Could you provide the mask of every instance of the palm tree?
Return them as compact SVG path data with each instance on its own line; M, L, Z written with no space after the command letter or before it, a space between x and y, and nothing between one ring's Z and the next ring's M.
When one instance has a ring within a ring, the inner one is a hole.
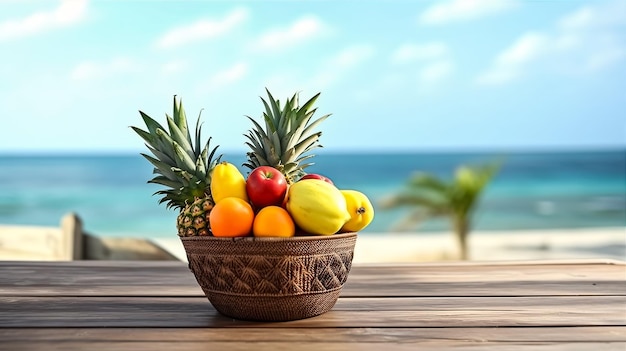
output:
M461 259L465 260L469 258L467 243L467 238L471 228L471 217L483 190L500 168L499 163L477 166L461 166L457 168L452 181L447 181L430 174L421 172L414 175L409 179L407 191L402 192L395 195L383 202L382 208L392 208L402 206L410 206L415 209L404 222L408 224L417 224L426 219L434 217L445 216L449 217L461 254Z

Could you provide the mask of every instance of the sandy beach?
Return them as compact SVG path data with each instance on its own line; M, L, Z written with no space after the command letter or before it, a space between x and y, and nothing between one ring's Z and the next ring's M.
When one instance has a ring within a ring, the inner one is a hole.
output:
M471 233L469 239L470 259L476 261L537 260L568 259L614 259L626 261L626 227L604 228L508 231L479 231ZM374 233L360 234L355 248L354 263L380 263L419 262L457 260L458 254L452 233ZM150 239L155 243L168 251L181 260L186 261L185 253L179 238L168 238L164 239Z
M102 237L84 232L81 219L76 215L71 213L63 217L59 227L15 226L0 226L0 260L48 260L103 259L147 260L176 259L186 262L186 255L180 239L174 235L165 238L135 237ZM492 231L470 232L468 244L470 260L477 261L594 259L610 259L626 261L626 227L599 227L595 228ZM460 257L454 236L451 232L415 232L403 233L384 232L380 233L359 233L354 254L354 263L394 263L456 261Z

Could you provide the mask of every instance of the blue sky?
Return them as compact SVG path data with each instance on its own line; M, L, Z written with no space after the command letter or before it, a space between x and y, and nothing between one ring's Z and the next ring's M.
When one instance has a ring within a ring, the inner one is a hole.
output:
M180 95L192 121L203 108L204 136L213 136L224 152L244 150L244 133L251 127L244 115L260 118L263 108L259 96L265 96L264 87L283 100L299 90L303 101L319 91L318 112L333 115L321 125L325 150L347 151L582 148L626 147L626 1L535 1L501 0L388 1L89 1L85 0L31 1L8 0L0 2L0 152L143 152L143 144L128 126L141 124L138 109L161 121L171 111L172 95Z

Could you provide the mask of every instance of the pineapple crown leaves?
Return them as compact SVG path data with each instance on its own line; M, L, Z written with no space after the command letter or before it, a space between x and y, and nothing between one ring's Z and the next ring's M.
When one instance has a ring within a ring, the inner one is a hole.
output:
M157 175L147 182L165 186L169 188L155 192L154 194L163 196L158 203L167 203L167 207L182 208L196 197L210 195L210 171L220 160L222 156L215 158L218 147L210 148L211 137L207 141L205 145L201 150L201 135L202 127L200 122L201 112L198 116L194 138L192 140L189 130L185 111L181 101L174 97L173 117L166 114L167 130L161 124L143 112L139 111L148 131L132 126L130 127L144 140L148 149L154 156L141 153L154 167L153 173Z
M316 94L303 105L299 106L299 93L295 94L285 102L285 105L281 107L280 101L275 99L267 88L268 100L261 98L265 108L263 115L265 128L248 115L254 127L246 136L248 140L245 144L251 148L253 152L248 152L248 161L243 165L251 169L259 165L271 165L279 169L287 175L312 165L312 163L300 164L310 158L314 155L302 155L318 147L322 147L319 143L319 139L322 133L314 129L331 114L325 115L311 122L317 109L312 107L321 93Z

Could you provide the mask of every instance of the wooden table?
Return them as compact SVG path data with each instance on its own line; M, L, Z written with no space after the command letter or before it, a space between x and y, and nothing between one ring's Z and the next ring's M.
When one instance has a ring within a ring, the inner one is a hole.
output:
M187 267L180 262L149 262L76 261L72 262L0 262L0 350L7 350L247 350L513 350L626 350L626 263L613 261L413 264L409 265L355 265L333 311L314 318L282 323L256 323L229 319L217 313L203 295Z

